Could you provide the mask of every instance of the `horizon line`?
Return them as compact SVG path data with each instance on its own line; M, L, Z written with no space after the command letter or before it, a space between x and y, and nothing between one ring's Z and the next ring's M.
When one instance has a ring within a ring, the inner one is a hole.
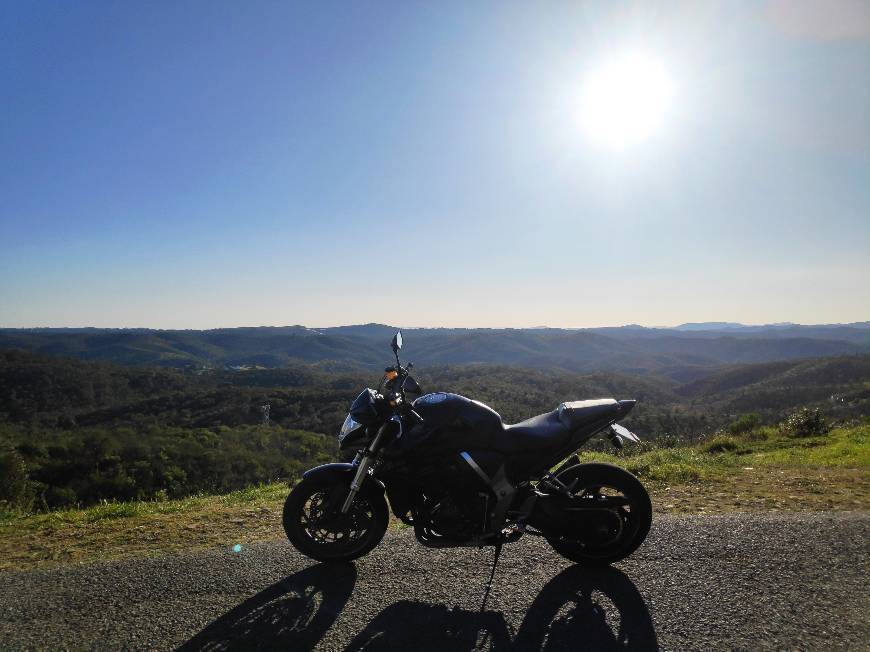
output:
M711 321L691 321L669 326L663 325L645 325L634 323L614 325L580 326L549 326L545 325L529 326L421 326L395 325L378 322L369 322L311 327L303 324L259 325L242 325L193 328L139 326L0 326L0 330L98 330L117 331L121 330L136 331L204 331L270 328L278 329L287 328L302 328L312 331L371 326L378 326L409 330L592 330L608 328L632 328L654 330L672 330L686 326L711 326L720 325L722 329L737 328L766 328L795 326L804 327L846 327L866 324L870 324L870 320L846 322L804 323L787 321L756 324L715 320Z

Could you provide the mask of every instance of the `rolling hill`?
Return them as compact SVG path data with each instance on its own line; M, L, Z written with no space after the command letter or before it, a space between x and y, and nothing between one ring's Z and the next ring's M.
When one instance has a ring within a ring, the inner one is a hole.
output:
M479 363L553 369L582 373L598 371L664 375L680 382L692 381L723 365L870 353L870 328L865 323L848 326L794 326L745 327L713 325L708 329L659 329L636 327L584 329L406 329L406 357L421 364L434 365ZM0 329L0 349L19 349L34 353L136 365L203 368L237 366L281 367L301 363L328 363L346 369L358 368L377 369L390 361L388 342L396 327L376 324L313 329L301 326L240 328L193 331L134 329Z

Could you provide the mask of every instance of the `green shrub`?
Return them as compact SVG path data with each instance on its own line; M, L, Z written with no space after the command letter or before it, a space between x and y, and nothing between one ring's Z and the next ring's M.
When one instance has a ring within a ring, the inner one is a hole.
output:
M39 438L39 447L22 440L17 446L3 445L0 436L0 508L32 508L51 510L113 502L174 499L201 493L224 493L275 479L294 480L307 468L335 459L335 440L318 434L271 425L258 424L212 429L144 425L138 428L79 427L68 431L38 430L17 436Z
M25 462L17 450L5 442L0 442L0 507L6 510L23 509L28 506L31 496L31 489Z
M809 437L827 434L830 430L831 426L824 417L819 409L812 409L804 408L791 415L783 425L783 429L786 434L792 437Z
M758 414L753 413L751 414L745 414L740 416L729 424L725 429L730 435L739 435L751 431L759 426L761 422L760 418Z
M702 450L708 453L719 453L736 451L740 447L738 442L732 437L725 435L717 435L701 445L701 450Z
M686 442L674 434L666 433L653 440L657 448L676 448L684 445Z
M776 428L769 426L765 426L754 429L744 434L744 438L750 442L759 442L768 440L773 435L777 434Z

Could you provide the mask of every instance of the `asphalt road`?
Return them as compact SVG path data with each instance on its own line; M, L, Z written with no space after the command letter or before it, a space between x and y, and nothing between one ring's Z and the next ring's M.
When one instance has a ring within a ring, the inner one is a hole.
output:
M870 593L867 582L870 523L869 513L659 517L645 545L632 557L609 571L585 571L561 559L541 540L528 537L505 548L488 601L481 610L493 550L427 550L418 545L410 532L389 533L378 549L354 565L328 566L311 563L283 541L248 546L237 555L228 549L41 571L0 573L0 649L147 649L220 650L224 649L425 650L740 649L870 649Z

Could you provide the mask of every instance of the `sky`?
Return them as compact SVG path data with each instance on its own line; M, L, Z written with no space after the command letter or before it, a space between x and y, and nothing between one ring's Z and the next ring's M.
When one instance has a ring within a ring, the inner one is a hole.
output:
M374 322L413 326L516 327L533 326L668 325L691 321L842 323L870 318L870 2L815 0L723 2L283 2L156 1L0 2L0 327L71 326L189 328L299 324L321 326Z

